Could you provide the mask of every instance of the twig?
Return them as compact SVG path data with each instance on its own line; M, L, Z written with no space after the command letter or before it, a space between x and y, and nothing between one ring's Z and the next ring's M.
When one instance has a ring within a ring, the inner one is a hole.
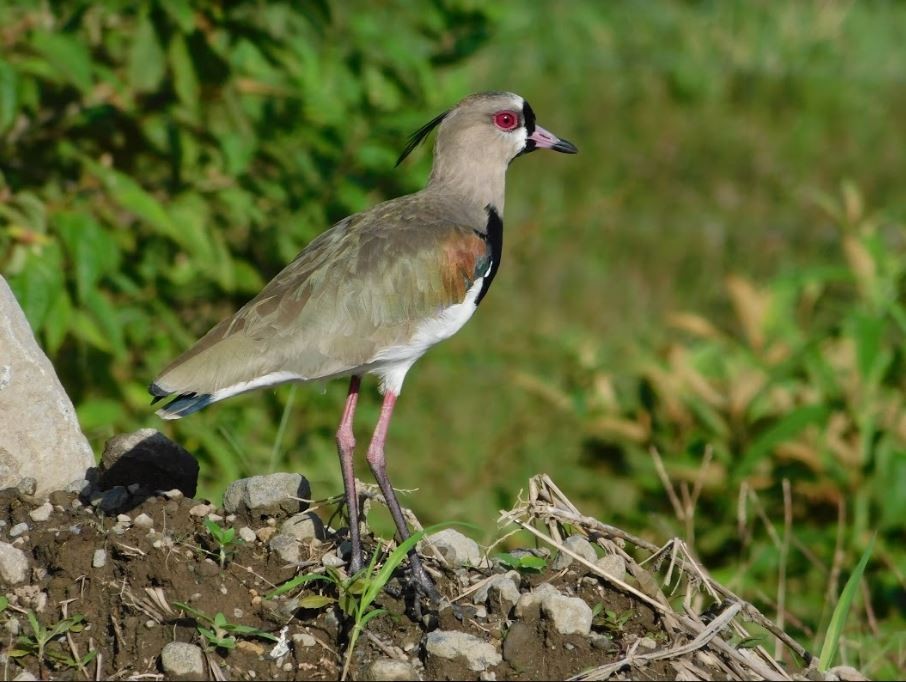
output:
M792 508L791 489L789 479L783 478L782 483L784 510L784 530L782 543L780 547L778 574L777 601L777 625L779 629L783 630L785 626L785 617L787 565L789 554L790 540L792 532ZM775 639L774 657L779 661L783 661L784 648L781 640Z

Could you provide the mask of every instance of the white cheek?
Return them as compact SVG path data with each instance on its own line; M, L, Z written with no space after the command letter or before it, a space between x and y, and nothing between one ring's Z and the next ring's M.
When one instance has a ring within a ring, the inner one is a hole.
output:
M509 132L497 130L498 135L502 142L511 149L510 158L514 157L522 151L527 141L527 131L523 125L517 129Z

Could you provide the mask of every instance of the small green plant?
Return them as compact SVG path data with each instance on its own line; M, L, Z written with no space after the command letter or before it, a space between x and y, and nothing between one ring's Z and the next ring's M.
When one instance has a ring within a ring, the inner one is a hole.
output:
M235 528L229 527L221 527L217 523L206 517L203 522L204 526L218 546L218 550L217 554L221 568L224 568L227 558L234 551L236 546L242 542L241 538L237 537Z
M531 554L523 554L501 553L494 556L498 562L511 569L519 571L520 573L525 572L539 573L547 567L547 562L544 558L535 556Z
M14 658L23 658L27 656L33 656L37 659L39 668L39 677L45 678L45 664L55 665L71 668L82 668L95 658L97 651L93 650L77 660L73 655L67 653L63 650L49 646L56 638L71 632L76 633L84 629L84 615L78 614L62 619L52 626L46 627L41 624L33 611L27 611L26 616L32 631L29 635L20 635L17 639L17 647L7 652L8 656Z
M827 671L836 657L842 632L854 598L863 575L874 548L875 536L873 535L858 564L846 583L831 618L820 653L818 667L821 672Z
M174 602L175 606L184 610L196 620L196 628L206 643L212 647L231 650L237 645L237 636L244 637L255 637L277 642L278 638L272 634L256 627L229 622L222 612L218 612L212 617L201 611L183 602Z
M598 603L593 610L593 624L610 632L615 633L621 633L633 615L633 611L629 610L618 612L610 609L604 608L602 603Z

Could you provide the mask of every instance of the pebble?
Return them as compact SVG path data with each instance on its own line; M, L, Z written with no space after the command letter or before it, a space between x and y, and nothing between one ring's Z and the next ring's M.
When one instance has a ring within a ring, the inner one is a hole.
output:
M588 540L579 535L572 535L563 542L564 546L571 551L589 562L593 563L597 560L597 555L594 548ZM573 557L562 551L552 563L552 570L561 570L571 565L574 561Z
M8 543L0 542L0 581L8 585L24 582L27 578L29 565L28 559L24 552Z
M212 506L210 504L202 503L193 506L189 509L188 514L192 516L201 517L207 516L212 510Z
M130 497L128 492L124 486L115 486L101 493L97 500L97 506L106 513L110 513L121 507L127 503ZM95 505L95 500L93 497L92 504Z
M153 521L152 517L145 513L140 513L142 514L137 515L133 521L133 524L138 528L147 529L151 529L153 526Z
M593 618L592 610L585 601L579 598L556 594L546 596L541 603L542 612L551 620L556 630L564 635L577 634L585 636L590 635Z
M657 644L655 640L649 636L645 636L640 639L638 644L639 648L649 650L654 650L657 648Z
M292 636L294 644L298 646L305 647L312 647L316 645L317 641L314 636L307 633L297 633Z
M222 515L212 512L207 515L207 518L214 522L219 522L223 520L224 518Z
M37 480L33 477L23 477L18 483L16 487L17 491L20 496L30 497L34 496L37 490Z
M77 479L68 484L65 488L65 492L89 495L91 488L91 482L87 479Z
M608 575L618 580L624 580L626 576L626 567L625 560L620 556L616 554L605 554L594 563Z
M255 533L257 537L262 543L266 543L274 536L276 532L276 528L268 526L266 526L257 530Z
M426 636L426 650L428 654L450 660L462 657L471 671L480 672L499 664L502 660L501 655L493 645L473 635L464 632L452 630L434 630Z
M9 532L10 536L11 537L15 538L28 532L29 528L28 524L24 522L21 522L13 526L12 526Z
M47 502L29 512L29 515L31 519L37 522L43 522L48 520L53 510L53 505L49 502Z
M96 569L102 568L106 565L107 557L107 552L104 548L94 550L92 561L92 567Z
M550 583L542 583L530 592L521 594L515 606L515 614L517 618L525 618L528 612L540 606L543 600L548 597L553 595L562 596Z
M261 516L279 514L294 514L307 508L308 503L296 498L309 499L311 496L311 490L308 480L296 473L281 473L262 476L255 476L235 481L225 491L223 501L224 507L227 513L245 512L255 516Z
M473 603L482 604L490 602L491 606L505 614L516 604L520 597L519 585L520 577L517 571L508 571L507 573L496 575L473 595Z
M345 565L346 563L342 558L337 555L335 551L331 551L324 554L321 559L321 563L326 567L337 568Z
M277 534L269 541L269 546L272 552L276 553L285 563L292 564L297 564L301 561L300 550L300 545L298 541L291 537L283 534Z
M302 512L291 517L282 523L280 530L281 534L288 535L300 541L315 538L322 541L326 536L323 522L315 513L309 512Z
M39 679L30 672L26 670L23 670L13 678L13 682L29 682L36 681Z
M196 679L202 679L205 673L205 665L201 648L193 644L181 642L170 642L164 646L161 655L161 665L165 674L173 676L179 676Z
M122 524L132 524L132 518L127 514L121 513L116 516L118 522Z
M437 548L446 561L453 566L479 566L482 561L481 552L479 546L474 540L451 528L447 528L427 537L426 541Z
M369 679L376 681L393 682L419 679L416 671L412 664L407 661L385 658L381 658L372 662L369 668Z
M243 540L248 543L253 543L257 538L256 534L251 528L247 526L243 526L238 530L239 537Z
M178 488L174 488L161 493L163 496L171 500L178 500L184 497L184 493Z

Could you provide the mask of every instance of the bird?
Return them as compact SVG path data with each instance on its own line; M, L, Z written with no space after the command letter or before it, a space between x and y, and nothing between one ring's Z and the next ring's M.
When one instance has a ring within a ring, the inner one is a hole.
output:
M542 149L575 155L577 147L540 126L528 101L513 92L494 91L471 94L412 133L399 158L397 167L436 129L432 168L425 188L344 218L314 239L247 304L217 325L170 364L148 386L154 402L170 398L156 413L164 419L179 419L233 395L290 382L307 382L349 377L349 387L336 437L349 520L350 574L363 568L358 499L355 484L353 423L363 375L376 375L384 401L365 456L391 513L401 543L410 533L386 470L385 445L390 421L408 371L429 348L455 334L472 316L488 292L502 260L505 174L514 158ZM438 593L414 549L407 556L416 585L435 599Z

